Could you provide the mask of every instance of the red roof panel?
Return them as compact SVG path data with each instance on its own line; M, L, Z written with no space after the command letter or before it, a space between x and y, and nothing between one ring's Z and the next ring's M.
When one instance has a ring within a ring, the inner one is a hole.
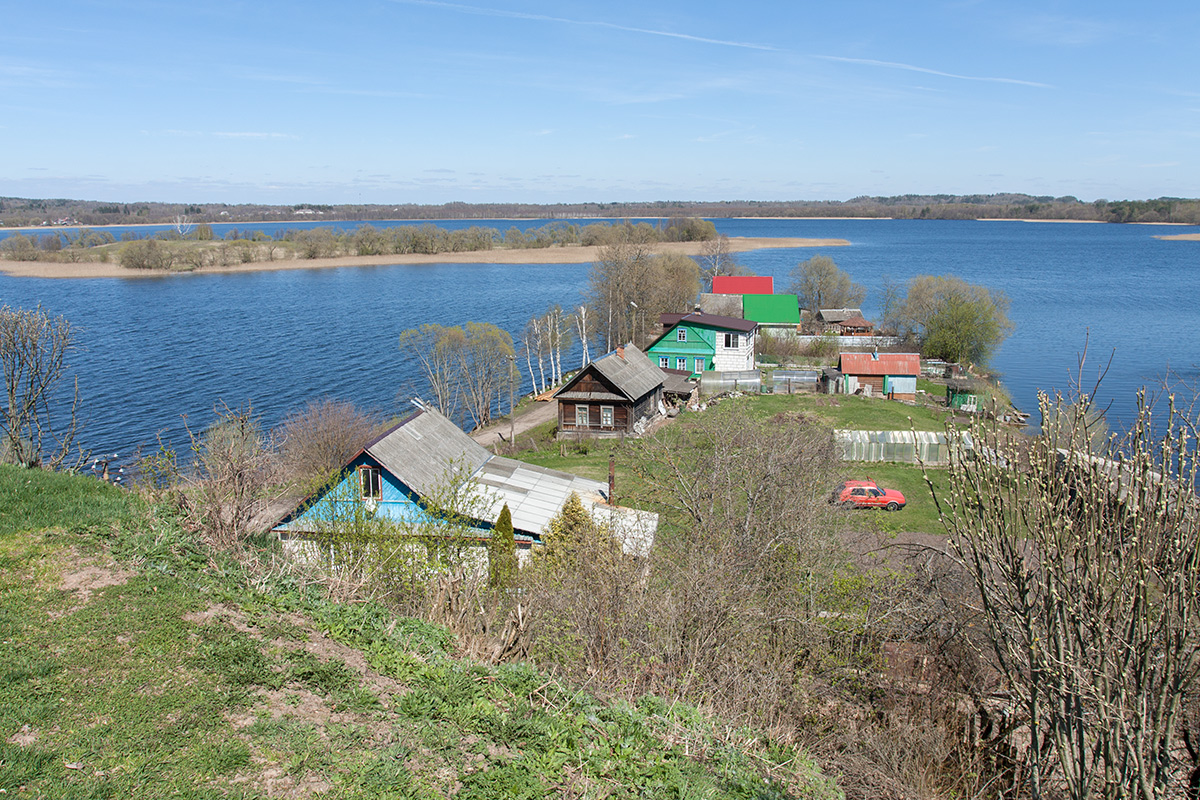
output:
M712 292L716 294L773 294L773 276L714 276Z

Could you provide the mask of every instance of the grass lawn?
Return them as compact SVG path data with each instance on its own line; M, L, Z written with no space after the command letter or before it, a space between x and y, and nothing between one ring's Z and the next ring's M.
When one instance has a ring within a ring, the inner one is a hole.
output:
M843 475L849 479L873 479L879 486L900 491L905 497L907 506L896 512L861 510L854 512L870 516L879 529L887 533L912 532L940 535L944 534L931 493L919 467L913 465L877 462L846 462L843 466ZM944 469L928 468L927 473L939 492L947 490L947 475Z
M812 414L831 427L864 430L901 430L940 431L945 428L945 411L921 405L914 406L881 398L869 398L851 395L806 394L776 394L750 396L747 408L755 418L769 418L779 413L802 411Z
M917 430L943 430L941 415L935 410L874 398L798 394L794 395L748 395L742 398L721 401L739 403L751 419L763 421L782 413L809 412L829 427L878 430L909 430L909 417ZM529 463L573 473L607 483L610 453L615 457L617 501L624 505L647 507L654 501L635 467L636 440L603 439L587 441L586 446L575 442L553 440L556 422L550 421L519 437L522 444L535 443L537 449L522 450L516 457ZM905 495L908 505L900 513L875 515L870 520L886 531L907 531L936 534L943 532L928 488L918 467L903 464L846 462L842 471L846 478L873 477L886 487L898 489ZM654 434L670 438L700 417L691 412L682 414ZM944 486L945 470L931 469L930 474L936 485ZM826 404L836 398L837 406Z
M132 497L89 478L0 466L0 507L8 511L0 538L0 794L7 798L200 798L325 797L331 798L672 797L832 798L839 793L805 755L744 730L735 731L684 704L644 697L634 703L602 701L521 664L490 666L454 657L453 637L443 629L366 602L343 605L329 600L323 585L303 585L282 569L246 575L236 563L201 546L170 515L146 509Z

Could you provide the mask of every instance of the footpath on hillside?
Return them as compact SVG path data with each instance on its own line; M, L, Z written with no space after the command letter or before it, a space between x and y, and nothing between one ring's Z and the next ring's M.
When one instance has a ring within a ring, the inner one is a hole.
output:
M556 418L557 404L553 401L543 402L539 401L515 418L511 423L506 419L502 422L494 424L470 434L474 440L485 447L493 447L501 442L510 442L510 430L518 436L539 425Z

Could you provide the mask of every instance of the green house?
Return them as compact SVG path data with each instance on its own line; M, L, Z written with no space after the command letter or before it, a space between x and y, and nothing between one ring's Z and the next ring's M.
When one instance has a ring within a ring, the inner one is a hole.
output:
M755 339L759 323L749 319L741 319L693 312L689 314L662 314L660 320L665 332L647 348L647 354L659 368L686 371L695 377L706 371L746 371L754 369Z

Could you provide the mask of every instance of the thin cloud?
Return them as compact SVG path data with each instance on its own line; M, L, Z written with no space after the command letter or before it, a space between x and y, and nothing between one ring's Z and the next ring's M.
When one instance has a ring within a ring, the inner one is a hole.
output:
M845 63L849 63L915 72L960 80L1009 84L1028 86L1038 88L1054 88L1048 84L1024 80L1000 77L972 76L958 74L907 64L869 59L824 55L813 55L814 58Z
M420 5L441 8L467 14L554 23L587 27L593 27L677 39L699 43L765 51L779 51L775 47L762 44L710 38L675 32L641 28L600 21L572 19L546 15L489 8L446 2L439 0L391 0L397 4Z
M300 137L290 134L271 132L216 132L212 135L221 138L250 139L297 139Z

